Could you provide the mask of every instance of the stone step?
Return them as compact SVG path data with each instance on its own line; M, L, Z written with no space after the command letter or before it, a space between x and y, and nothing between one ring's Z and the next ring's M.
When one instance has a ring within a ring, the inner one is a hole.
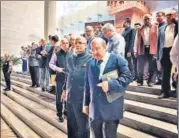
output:
M25 108L21 105L17 103L8 97L1 94L2 98L2 103L7 107L17 116L24 122L39 135L42 137L47 138L57 138L61 137L66 138L67 136L66 134L50 124L45 121L36 115ZM13 93L11 90L9 93ZM39 108L33 107L37 109ZM30 102L29 104L31 104Z
M129 87L126 89L129 91L138 92L152 94L156 95L160 95L161 91L161 86L159 85L154 85L153 87L149 87L146 85L141 86L137 86L137 83L135 82L131 82L133 83L130 83Z
M160 120L166 122L171 123L177 125L177 110L173 109L167 108L162 107L149 104L147 104L139 102L129 100L125 100L125 111L128 111L142 115L152 118Z
M146 132L144 128L144 130L146 133L150 133L157 136L162 136L163 133L168 133L173 136L174 135L173 132L170 132L170 129L168 130L164 128L160 128L161 127L157 128L159 127L152 124L148 125L150 124L147 124L144 122L137 121L137 123L138 123L140 127L139 128L135 128L135 129L139 129L139 131L142 127L147 126L147 127L148 128ZM154 123L156 120L159 125L160 125L161 122L162 126L163 124L163 127L165 127L165 125L171 126L174 128L176 125L171 125L173 124L162 122L164 121L160 121L160 123L158 121L158 120L150 118L148 119L151 119ZM32 100L34 99L35 101L39 100L37 101L41 101L41 99L30 96L31 95L30 93L32 92L29 92L29 95L26 95L28 93L25 89L24 92L26 91L26 94L23 95L25 95L29 98ZM136 120L132 120L131 118L128 118L124 117L125 123L126 125L129 119L130 119L130 122L131 120L136 122ZM50 109L53 109L55 112L55 104L53 108ZM149 109L147 110L151 110L150 108L152 107L148 107ZM156 133L155 130L159 131ZM139 119L141 117L139 114ZM40 103L44 103L42 102L37 102ZM134 122L131 123L134 124ZM168 137L167 134L166 137ZM22 94L22 89L21 92ZM128 113L127 110L126 112ZM133 112L128 112L131 113ZM138 114L134 114L137 115L138 115ZM144 117L146 116L141 116ZM165 124L164 126L163 123ZM132 100L131 102L133 102ZM47 103L46 105L48 105ZM144 104L143 106L145 106ZM160 110L162 110L161 108ZM129 126L130 128L130 125ZM154 129L151 129L152 128Z
M40 136L38 135L31 129L22 121L8 109L5 105L1 103L1 116L6 123L7 121L7 123L12 129L15 133L16 134L15 136L13 135L15 138L17 134L18 137L21 138L40 138ZM2 138L9 138L9 133L8 136L6 136L8 135L3 133L5 132L1 131L1 134ZM1 127L3 127L2 122L1 123Z
M15 101L19 104L23 106L35 114L42 118L46 121L47 121L56 127L60 125L57 125L62 123L58 123L54 118L56 118L56 113L54 107L53 109L49 108L51 109L44 108L47 106L39 105L39 102L34 102L32 101L31 100L32 96L30 99L29 95L28 95L24 97L24 94L20 93L23 95L18 94L14 91L11 93L7 93L7 96L14 100ZM139 138L145 137L148 138L155 138L155 137L144 133L131 128L126 126L120 125L119 124L118 131L118 138L136 138L134 137L139 136ZM66 122L62 124L65 126L66 126ZM38 98L34 96L34 99L37 99L39 99ZM130 133L128 133L128 130L130 130ZM43 100L38 100L40 101L42 101ZM41 103L43 103L44 102L40 102ZM33 108L36 107L36 109ZM54 106L55 108L55 105Z
M1 137L4 138L17 138L17 136L6 122L1 118ZM1 104L1 108L2 110L2 106Z
M170 108L177 109L177 103L176 99L171 98L163 99L158 99L158 96L157 95L142 93L138 92L126 91L125 98L125 99L141 102L151 104L161 106Z
M146 93L151 94L160 95L161 87L160 85L154 85L154 87L152 87L152 88L145 85L143 86L137 86L137 84L138 83L134 82L132 83L128 86L127 90L137 92ZM31 84L31 77L29 75L25 75L21 74L13 73L12 76L26 79L29 79L29 82L27 83Z
M170 123L177 124L177 110L162 107L149 104L147 104L139 102L129 100L125 100L125 110L128 111L139 114L153 118L168 122ZM51 94L42 92L38 92L38 93L28 91L16 86L13 86L13 91L14 91L28 98L29 98L34 101L40 103L38 104L42 104L47 107L55 110L55 96ZM44 95L43 97L43 94L47 94L52 96L48 96ZM44 100L44 101L40 101L39 99ZM2 84L4 85L3 81ZM46 103L47 101L49 103ZM50 98L53 97L52 99ZM44 102L45 100L46 102ZM37 97L39 98L36 98Z
M154 119L137 114L131 112L125 111L124 114L124 119L120 121L121 124L136 129L140 131L142 131L146 133L151 134L158 137L165 138L178 138L177 126L170 123L165 122L155 119Z
M160 106L170 108L177 109L177 103L175 98L175 100L173 99L158 99L158 96L150 94L142 93L138 92L126 91L125 98L125 99L130 100L146 103ZM42 90L38 89L30 88L29 85L31 85L21 80L21 78L17 79L19 78L13 78L12 83L13 84L17 86L21 87L25 89L27 89L31 91L36 91L38 90L39 92ZM30 80L26 80L24 81L28 81Z

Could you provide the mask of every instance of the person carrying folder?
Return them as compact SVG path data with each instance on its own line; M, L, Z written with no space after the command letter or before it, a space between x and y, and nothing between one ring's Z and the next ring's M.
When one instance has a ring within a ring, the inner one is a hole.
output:
M83 105L83 113L89 115L90 121L90 127L92 132L93 138L117 138L117 129L119 122L123 117L124 95L125 89L133 79L129 69L127 61L119 54L117 55L113 53L108 53L106 44L104 40L100 38L95 38L91 43L91 47L93 58L87 64L85 79L85 83ZM116 98L112 95L117 95L118 97ZM116 78L116 72L118 73Z

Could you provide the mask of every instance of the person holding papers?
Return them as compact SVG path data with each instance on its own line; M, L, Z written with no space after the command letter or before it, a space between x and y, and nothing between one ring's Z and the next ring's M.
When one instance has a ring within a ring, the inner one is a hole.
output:
M119 122L123 117L124 95L125 89L129 84L132 80L132 76L128 67L128 63L120 54L108 53L106 44L104 40L100 38L95 38L91 43L91 47L93 58L87 64L85 79L84 97L83 102L83 113L89 115L90 121L90 127L94 138L117 138L117 129Z

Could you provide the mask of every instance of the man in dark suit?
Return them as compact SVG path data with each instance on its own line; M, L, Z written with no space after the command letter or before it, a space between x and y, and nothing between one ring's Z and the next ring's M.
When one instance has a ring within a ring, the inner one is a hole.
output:
M39 43L40 43L40 48L39 46L37 51L39 52L37 52L39 60L40 74L40 84L42 91L45 91L47 88L49 84L49 70L47 64L47 58L46 53L47 55L46 48L46 43L45 39L41 39Z
M5 81L6 83L6 88L2 90L6 91L10 91L11 89L11 81L10 77L12 70L13 63L12 62L10 59L10 56L6 54L4 56L4 61L2 67L3 72Z
M104 40L100 38L95 38L91 43L92 53L94 58L87 63L87 67L86 71L85 80L84 99L83 104L83 113L87 114L87 116L89 111L90 125L92 132L92 134L94 138L116 138L117 136L117 129L119 122L123 117L124 96L121 96L112 102L108 102L106 95L107 94L115 94L113 93L123 94L125 91L125 89L132 80L132 76L128 67L128 64L126 60L119 54L117 55L113 53L109 53L105 51L107 51L106 44ZM102 81L102 75L110 72L113 71L116 70L120 76L115 79L113 79L106 81Z
M131 27L131 20L130 18L126 18L123 25L124 29L123 33L122 34L123 38L124 37L126 43L125 48L125 57L128 62L128 65L130 70L132 74L134 79L138 78L135 76L138 74L135 74L135 70L133 69L135 69L134 65L135 67L134 62L134 53L133 46L134 48L135 33L136 35L135 29Z
M89 131L88 120L88 116L83 113L82 112L83 99L84 83L84 79L86 67L86 64L92 57L90 53L86 51L87 43L86 39L84 37L80 36L81 37L77 37L75 42L76 50L76 54L74 54L68 58L67 62L67 66L68 76L66 82L66 87L64 87L64 91L65 90L62 95L62 98L65 99L64 97L67 95L67 122L68 134L68 138L89 138Z
M90 45L92 40L93 40L95 36L94 32L94 28L91 26L87 26L85 29L85 34L87 41L87 51L91 51L91 45Z

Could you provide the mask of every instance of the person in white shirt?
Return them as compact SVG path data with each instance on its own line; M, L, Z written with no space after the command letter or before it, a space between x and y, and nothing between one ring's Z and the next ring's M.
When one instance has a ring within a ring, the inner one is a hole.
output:
M174 42L176 29L175 25L172 20L173 20L172 15L173 14L170 13L166 14L167 24L167 25L165 29L165 34L164 41L163 52L161 60L161 64L163 69L163 73L161 89L161 95L157 98L161 99L162 98L167 98L169 97L169 93L171 89L170 82L170 78L171 74L172 64L170 58L170 52L172 48Z
M178 42L178 35L177 35L174 42L173 46L170 53L170 59L173 65L177 67L177 73L178 71L178 45L179 47Z

